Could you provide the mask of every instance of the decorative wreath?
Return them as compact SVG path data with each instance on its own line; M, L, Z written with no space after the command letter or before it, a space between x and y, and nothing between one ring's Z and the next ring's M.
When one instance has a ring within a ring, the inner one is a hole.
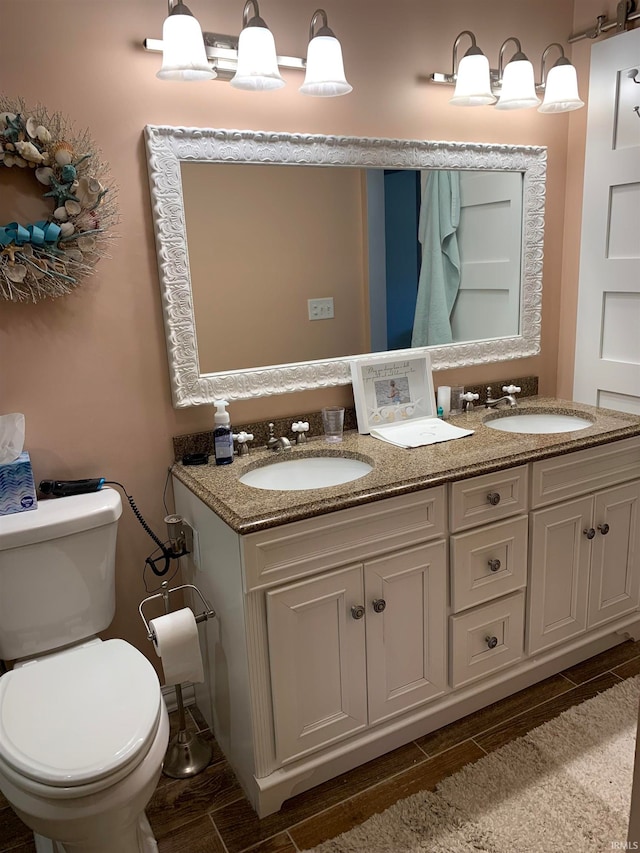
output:
M31 223L11 222L0 226L0 297L16 302L58 297L73 291L106 253L110 228L117 219L116 194L111 186L108 166L100 161L98 151L86 131L78 136L64 117L57 113L50 116L44 108L26 109L22 101L13 102L0 95L0 169L30 169L43 192L43 197L51 200L53 213L46 219Z

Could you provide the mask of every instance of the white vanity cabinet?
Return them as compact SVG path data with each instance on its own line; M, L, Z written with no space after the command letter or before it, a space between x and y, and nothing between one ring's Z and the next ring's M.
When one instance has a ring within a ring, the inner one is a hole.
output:
M207 683L196 686L196 700L259 815L264 818L290 797L615 645L625 636L640 636L640 440L638 436L363 504L239 535L176 477L174 481L176 509L196 530L194 553L183 564L183 579L198 586L218 613L216 619L199 626Z
M527 650L529 654L541 651L636 610L640 603L640 480L636 479L640 474L640 443L636 438L598 448L584 450L561 457L534 463L532 467L532 502L535 509L531 515L531 536L530 585ZM570 500L563 499L569 495L577 496Z

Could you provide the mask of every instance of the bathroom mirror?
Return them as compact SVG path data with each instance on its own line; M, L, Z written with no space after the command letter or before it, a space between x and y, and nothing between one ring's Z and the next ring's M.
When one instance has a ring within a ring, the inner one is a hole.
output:
M471 293L467 321L458 325L454 342L427 346L434 370L536 355L540 350L540 338L546 149L541 147L337 137L264 132L146 126L145 132L151 196L174 407L208 404L221 397L233 400L351 383L350 358L388 349L414 355L422 347L411 347L411 338L394 338L385 325L387 308L399 295L386 293L384 229L376 203L383 175L395 175L417 188L417 213L420 209L420 187L431 172L467 179L509 176L519 195L505 216L518 256L511 259L510 321L497 321L496 276L492 273ZM312 320L313 311L327 311L326 298L336 310L331 346L315 341L328 326ZM492 256L505 254L503 227L484 231ZM302 216L291 206L291 193L306 200ZM285 277L292 276L295 296L283 290ZM402 258L416 255L416 237ZM246 192L267 194L261 204ZM355 190L343 202L341 194L350 186ZM303 176L311 180L313 189L303 189ZM308 237L298 227L303 221L309 226Z

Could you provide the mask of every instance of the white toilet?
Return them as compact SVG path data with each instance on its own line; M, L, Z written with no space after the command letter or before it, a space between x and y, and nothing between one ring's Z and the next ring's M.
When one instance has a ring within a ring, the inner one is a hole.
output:
M94 634L109 627L115 611L114 567L117 526L122 508L119 492L106 488L95 493L41 501L36 510L0 517L0 659L17 661L13 669L0 677L0 789L22 821L34 831L37 851L61 853L156 853L157 846L144 812L157 784L168 742L169 722L156 671L146 657L122 639L101 641Z

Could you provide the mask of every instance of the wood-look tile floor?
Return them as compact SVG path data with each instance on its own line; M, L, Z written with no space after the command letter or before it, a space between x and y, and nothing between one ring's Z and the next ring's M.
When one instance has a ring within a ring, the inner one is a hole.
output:
M213 760L206 770L190 780L173 780L162 776L147 813L162 853L291 853L307 849L354 827L403 798L421 790L431 790L443 778L585 700L625 679L640 674L640 642L628 641L417 740L285 802L280 811L260 821L243 794L231 770L208 731L206 723L195 707L187 709L188 725L213 740ZM35 853L31 835L0 794L0 853Z

